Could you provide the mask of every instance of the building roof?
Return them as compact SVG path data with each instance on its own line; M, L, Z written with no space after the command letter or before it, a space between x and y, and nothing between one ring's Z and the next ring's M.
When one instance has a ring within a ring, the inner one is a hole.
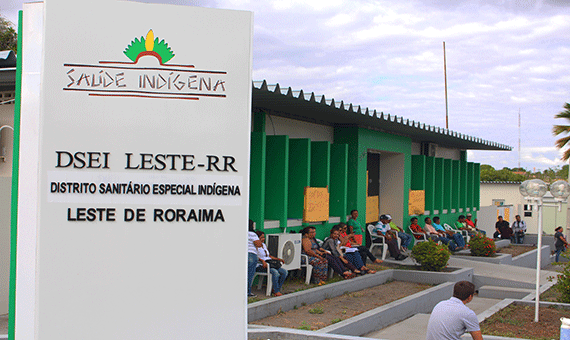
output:
M0 68L12 67L16 67L16 62L17 60L16 55L13 51L9 50L4 50L6 51L0 51Z
M463 134L439 127L427 125L419 122L365 108L333 99L326 99L324 95L318 95L300 90L296 91L289 88L282 88L279 84L269 85L264 81L253 81L253 91L252 96L253 110L262 111L269 114L332 126L356 126L368 129L406 136L410 137L414 142L427 142L460 149L485 150L498 150L511 151L512 147L502 144Z

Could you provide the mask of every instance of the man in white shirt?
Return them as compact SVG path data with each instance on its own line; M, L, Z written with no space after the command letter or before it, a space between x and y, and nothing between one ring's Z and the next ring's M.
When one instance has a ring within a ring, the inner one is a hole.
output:
M474 340L483 340L477 317L475 313L465 305L473 300L475 291L475 287L470 281L458 281L454 287L453 296L448 300L440 301L434 308L431 314L428 324L426 340L459 340L464 333L469 332Z
M527 227L525 222L521 220L521 216L520 215L516 215L516 221L514 221L511 227L513 231L513 237L515 242L513 243L522 244L523 242Z
M262 243L259 238L255 232L255 222L251 219L249 220L248 241L248 286L247 297L255 297L256 295L251 292L252 285L258 260L256 248L261 247Z
M399 261L403 260L408 257L402 254L401 254L398 248L398 244L396 238L396 236L392 233L388 218L386 215L381 215L379 218L379 222L375 226L374 231L379 235L384 237L387 244L390 255ZM382 239L376 239L372 242L378 243L382 243Z

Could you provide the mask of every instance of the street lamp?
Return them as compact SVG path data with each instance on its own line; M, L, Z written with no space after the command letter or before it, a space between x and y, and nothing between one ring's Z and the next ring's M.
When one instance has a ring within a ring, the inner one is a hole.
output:
M538 225L537 236L538 234L537 247L536 288L535 307L535 322L539 322L539 299L540 279L541 259L542 237L542 209L544 205L543 200L543 196L548 192L548 185L543 181L539 179L525 180L519 187L520 194L528 201L536 203L538 212ZM561 209L561 203L570 196L570 184L563 180L559 180L550 185L550 189L552 196L556 199L559 210Z

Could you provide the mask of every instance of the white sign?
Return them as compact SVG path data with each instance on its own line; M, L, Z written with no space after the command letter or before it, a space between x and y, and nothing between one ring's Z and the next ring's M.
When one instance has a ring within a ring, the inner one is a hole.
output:
M24 6L21 150L20 158L15 339L191 339L245 339L247 335L246 294L246 240L249 194L249 147L250 143L252 14L248 12L126 2L93 3L51 1Z

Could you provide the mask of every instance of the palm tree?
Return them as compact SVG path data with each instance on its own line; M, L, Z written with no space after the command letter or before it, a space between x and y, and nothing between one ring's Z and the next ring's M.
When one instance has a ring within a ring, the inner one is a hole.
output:
M570 125L554 125L553 130L553 134L556 136L563 134L570 134ZM566 103L564 106L565 110L557 114L554 118L563 118L570 122L570 103ZM566 146L570 141L570 136L566 136L557 140L555 144L560 149ZM562 161L568 161L570 158L570 149L566 149L562 157Z

